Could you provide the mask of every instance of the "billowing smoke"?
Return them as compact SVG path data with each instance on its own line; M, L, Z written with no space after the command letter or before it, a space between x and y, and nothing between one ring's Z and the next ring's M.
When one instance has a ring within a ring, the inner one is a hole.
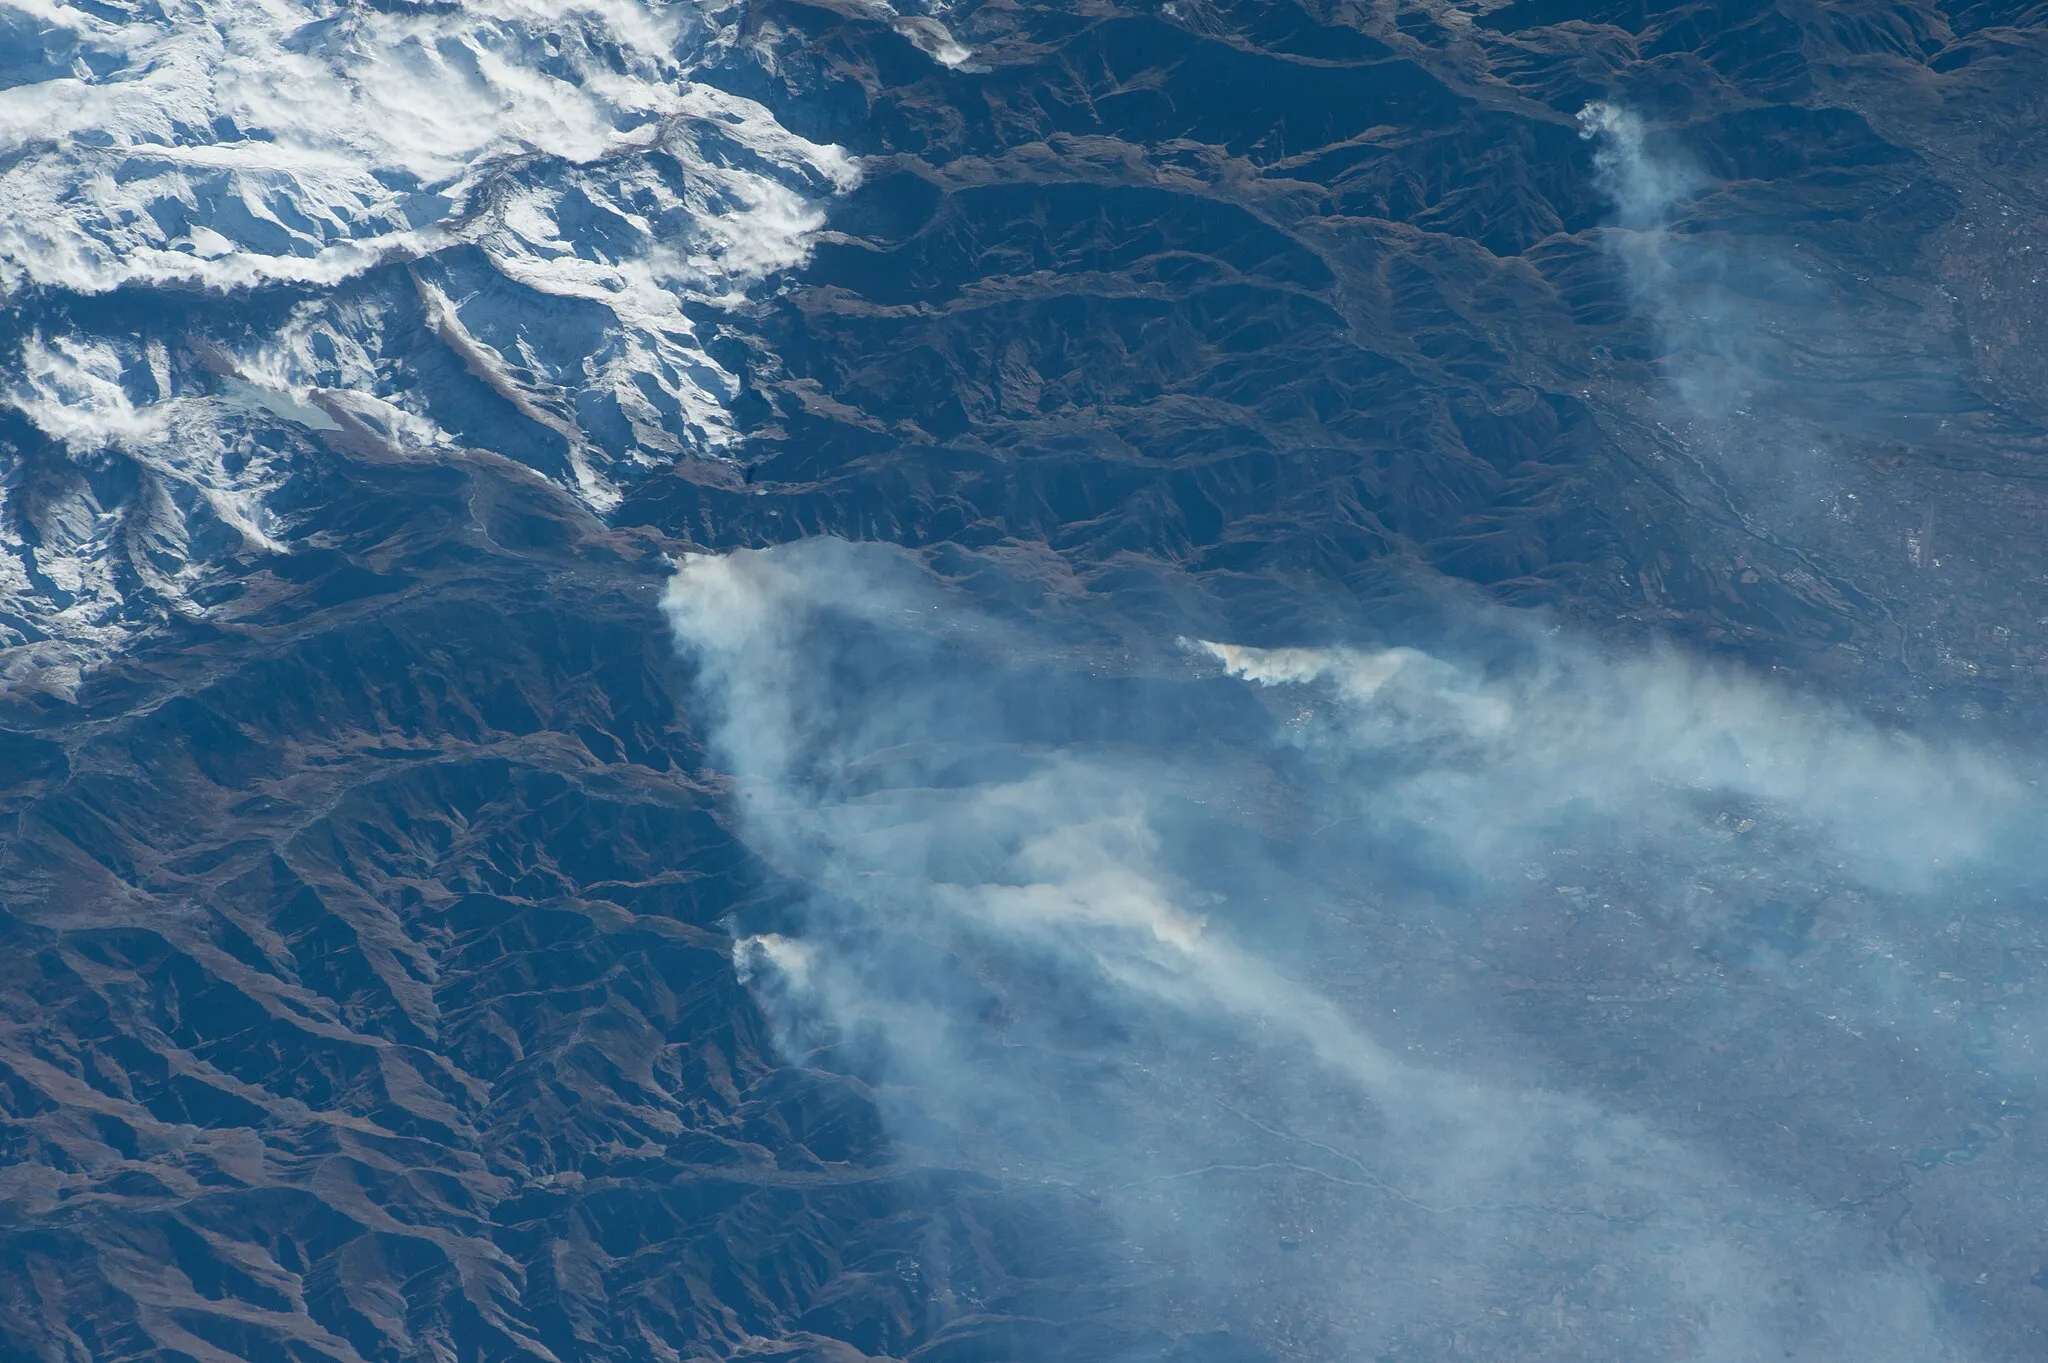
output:
M1637 852L1707 814L1738 808L1824 850L1834 869L1869 885L1930 887L1948 870L1994 855L2016 831L2004 822L2021 801L2023 786L2005 767L1981 753L1932 750L1914 738L1880 731L1817 703L1796 701L1732 669L1710 667L1667 650L1612 658L1552 641L1531 653L1524 665L1491 676L1412 650L1265 650L1210 643L1200 645L1232 674L1263 686L1312 690L1331 703L1302 734L1303 744L1348 764L1370 764L1376 776L1355 786L1381 823L1397 821L1483 873L1499 873L1554 844L1563 821L1587 826L1609 850Z
M1665 375L1689 417L1710 419L1747 414L1770 393L1774 368L1770 336L1757 328L1757 296L1800 289L1798 277L1758 250L1738 261L1710 238L1681 232L1676 225L1684 206L1711 184L1706 174L1680 147L1632 111L1610 103L1592 103L1579 113L1582 136L1594 141L1597 182L1616 207L1616 223L1604 240L1623 265L1637 304L1656 328Z
M1633 232L1656 232L1668 227L1675 208L1703 187L1706 179L1696 167L1668 150L1661 153L1653 149L1651 131L1637 114L1614 104L1597 102L1584 107L1579 116L1583 136L1598 140L1595 163L1601 186L1617 206L1620 225Z
M1855 473L1824 453L1843 437L1934 440L1963 399L1949 320L1875 280L1897 265L1876 260L1854 234L1811 230L1786 219L1781 197L1796 188L1819 198L1840 194L1842 170L1817 166L1789 185L1757 159L1769 141L1744 130L1740 114L1704 119L1684 128L1659 125L1623 104L1595 101L1578 114L1582 136L1593 144L1594 178L1614 210L1598 239L1620 266L1636 313L1645 323L1665 388L1656 418L1700 455L1745 475L1725 493L1812 491L1809 482L1837 495ZM1863 157L1895 168L1856 187L1870 213L1915 184L1912 154L1865 130ZM1912 251L1928 220L1902 224L1887 249ZM1643 393L1631 386L1614 396L1637 409Z
M1997 1095L1978 1077L1970 1111L1919 1111L1900 1092L1949 1092L1987 1066L1929 989L1986 939L1926 921L1939 897L2013 886L2029 788L1988 758L1937 750L1741 677L1666 655L1613 659L1539 638L1487 668L1403 650L1130 649L1068 607L999 614L897 550L814 542L683 562L665 601L751 845L800 894L791 906L736 925L736 961L794 1052L862 1076L876 1096L904 1155L1076 1193L1111 1219L1129 1261L1153 1266L1150 1309L1184 1329L1227 1331L1275 1357L1962 1358L1971 1335L1938 1290L1955 1266L1903 1251L1885 1229L1905 1147L1943 1178L1998 1137ZM1929 1211L1923 1244L2001 1231L2004 1215L1974 1192Z

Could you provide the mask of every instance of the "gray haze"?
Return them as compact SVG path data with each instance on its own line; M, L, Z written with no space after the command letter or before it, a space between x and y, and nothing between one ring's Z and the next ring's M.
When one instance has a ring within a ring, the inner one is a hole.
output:
M2023 878L2005 850L2034 812L2030 786L1992 759L1892 735L1756 680L1667 653L1615 658L1542 636L1490 671L1408 650L1185 647L1181 664L1144 675L1068 628L1005 623L898 551L821 540L682 563L665 603L732 777L747 840L804 891L786 921L738 926L740 964L792 1051L866 1076L907 1149L1003 1178L1077 1191L1117 1221L1168 1306L1218 1325L1279 1318L1302 1347L1371 1358L1462 1319L1470 1341L1589 1329L1619 1356L1724 1359L1799 1357L1922 1360L1970 1355L1922 1265L1885 1253L1822 1173L1774 1166L1727 1125L1749 1098L1669 1067L1701 1032L1738 1028L1754 991L1799 1017L1790 1047L1939 1047L1915 957L1929 901L1960 877ZM1506 967L1566 918L1602 945L1579 953L1608 977L1552 1004L1557 1037L1452 979L1457 959ZM1819 979L1832 963L1797 965L1752 920L1789 898L1825 904L1838 936L1885 967ZM1612 1031L1654 1078L1618 1093L1602 1077L1614 1064L1564 1037L1579 999L1650 1005Z

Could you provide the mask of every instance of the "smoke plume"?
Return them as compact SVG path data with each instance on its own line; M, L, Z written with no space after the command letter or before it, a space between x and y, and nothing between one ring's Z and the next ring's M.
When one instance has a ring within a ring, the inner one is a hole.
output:
M1619 658L1542 640L1493 672L1408 650L1259 650L1204 643L1152 667L1052 611L1001 617L900 551L817 541L683 562L665 601L753 848L803 892L794 907L736 927L736 961L793 1051L867 1080L906 1157L1074 1191L1112 1218L1132 1260L1158 1266L1156 1310L1188 1327L1228 1331L1276 1355L1373 1357L1463 1345L1489 1357L1964 1358L1969 1333L1942 1302L1939 1266L1903 1259L1850 1195L1871 1168L1949 1119L1884 1107L1899 1063L1953 1078L1971 1063L1958 1033L1926 1020L1933 969L1973 950L1972 935L1930 931L1929 897L2013 879L2031 789L1993 760L1887 734L1845 714L1670 654ZM1824 1062L1838 1068L1828 1092L1783 1098L1781 1077ZM1997 1218L1965 1198L1950 1219Z

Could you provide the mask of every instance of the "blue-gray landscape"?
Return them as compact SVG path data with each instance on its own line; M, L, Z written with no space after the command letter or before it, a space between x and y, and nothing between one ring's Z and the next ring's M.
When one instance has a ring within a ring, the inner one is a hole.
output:
M2033 1363L2048 1347L2048 2L1936 0L0 0L0 1363L1510 1363Z

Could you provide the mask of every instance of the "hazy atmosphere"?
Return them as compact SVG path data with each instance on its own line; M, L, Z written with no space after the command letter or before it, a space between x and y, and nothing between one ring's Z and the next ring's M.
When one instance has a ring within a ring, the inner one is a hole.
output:
M2047 7L1997 3L1085 2L790 0L0 2L0 1317L0 1361L643 1363L1423 1363L1460 1359L2027 1363L2048 1350L2048 510Z

